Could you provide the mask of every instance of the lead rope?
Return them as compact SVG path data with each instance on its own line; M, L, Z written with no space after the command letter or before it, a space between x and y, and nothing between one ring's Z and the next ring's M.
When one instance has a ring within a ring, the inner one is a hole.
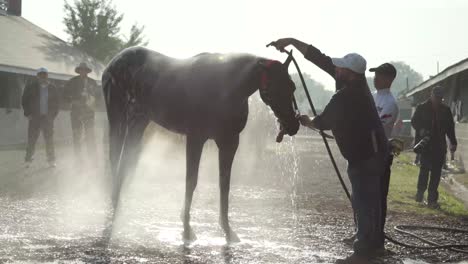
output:
M389 241L397 245L409 248L430 250L433 249L447 249L456 252L468 254L468 250L462 250L459 248L468 248L468 244L452 244L442 245L433 241L426 239L408 231L402 229L419 229L434 230L464 233L468 234L468 230L430 226L408 225L397 225L393 229L400 233L405 234L418 239L433 246L423 246L411 245L394 239L385 234L385 238ZM345 192L348 199L351 203L351 196L347 187L345 184L342 176L331 151L327 138L328 136L321 130L319 130L319 134L321 135L329 156L342 187ZM318 116L309 93L301 71L299 66L292 54L292 51L283 50L294 63L298 72L301 82L308 100L308 102L314 116ZM298 113L299 111L295 96L293 94L293 106ZM356 224L356 219L354 219L354 220Z

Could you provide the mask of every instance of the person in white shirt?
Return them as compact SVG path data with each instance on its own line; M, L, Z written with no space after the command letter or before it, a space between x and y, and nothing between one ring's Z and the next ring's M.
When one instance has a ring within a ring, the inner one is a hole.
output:
M390 88L397 74L395 67L389 63L384 63L378 67L368 70L375 73L374 80L374 85L377 91L373 95L376 107L384 128L387 138L390 139L392 135L393 128L399 114L399 108L396 100L390 90ZM384 228L386 219L387 207L387 197L389 189L389 184L391 172L391 168L393 161L393 154L390 154L385 170L385 172L382 176L382 188L381 192L382 196L382 216L381 220L383 221L381 227ZM383 228L381 232L384 232Z
M378 67L369 69L371 72L375 72L374 85L377 91L373 93L373 95L376 106L378 112L384 127L386 136L390 139L392 135L393 127L397 119L399 114L399 110L396 99L393 95L390 90L392 83L395 78L397 73L395 68L392 64L388 63L384 63Z

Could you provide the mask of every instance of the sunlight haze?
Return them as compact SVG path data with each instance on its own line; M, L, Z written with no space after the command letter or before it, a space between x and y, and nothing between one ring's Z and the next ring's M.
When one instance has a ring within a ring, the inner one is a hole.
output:
M361 53L367 60L369 68L387 61L404 61L417 71L423 74L425 79L437 73L437 61L440 71L468 56L468 34L465 33L468 22L468 1L272 1L216 1L212 0L194 1L172 0L174 1L113 0L114 5L124 16L122 31L127 33L134 22L145 26L145 34L149 42L149 48L173 57L184 58L203 52L245 52L280 60L286 57L271 48L266 48L264 44L281 37L294 37L314 45L332 57L342 56L350 52ZM63 0L49 0L45 1L23 0L23 16L27 19L63 39L68 40L63 23ZM327 89L334 89L333 80L310 63L308 63L295 51L303 71L310 73L314 79L325 84Z

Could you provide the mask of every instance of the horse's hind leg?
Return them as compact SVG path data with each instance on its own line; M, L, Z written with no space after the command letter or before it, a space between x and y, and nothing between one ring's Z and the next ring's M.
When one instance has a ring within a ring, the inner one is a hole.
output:
M240 240L236 234L231 228L229 222L228 216L229 206L229 197L230 187L231 171L233 162L239 143L239 134L229 136L224 136L221 138L216 139L216 143L219 149L219 165L220 177L219 181L220 189L220 224L225 233L227 243L228 242L239 242Z
M112 232L112 228L119 202L122 183L126 176L133 173L137 163L141 149L141 140L145 129L149 122L147 116L141 111L142 107L136 102L130 106L127 101L125 91L121 85L113 80L111 74L106 71L103 75L102 81L105 97L107 111L109 122L109 149L111 173L112 198L111 198L113 210L108 220L108 225L104 231L104 235L108 240Z
M143 115L139 116L133 116L128 122L128 126L124 141L122 152L120 157L120 161L119 166L117 173L117 177L119 193L114 199L118 199L113 203L117 202L120 195L120 190L122 186L124 180L132 177L134 173L141 153L142 147L142 139L146 128L150 121Z
M109 241L113 231L113 226L119 210L122 186L125 180L131 179L135 171L142 148L141 141L146 127L149 122L146 118L133 118L128 124L126 131L118 164L118 168L113 176L112 187L112 202L113 210L108 221L106 228L104 231L104 237Z
M183 236L183 240L187 242L194 241L196 237L190 225L190 211L192 202L193 194L197 184L198 178L199 165L202 152L204 144L207 139L195 136L187 135L186 152L186 182L185 199L184 208L182 214L182 218L184 227Z

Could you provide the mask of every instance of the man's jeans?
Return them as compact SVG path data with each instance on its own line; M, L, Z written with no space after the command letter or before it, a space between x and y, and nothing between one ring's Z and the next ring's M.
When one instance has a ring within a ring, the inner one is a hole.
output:
M96 150L94 125L95 117L93 112L86 112L78 110L72 109L71 114L71 121L73 136L73 142L75 154L76 159L81 163L82 159L82 152L81 148L82 144L86 144L87 152L87 156L90 161L95 161Z
M382 240L380 244L380 246L384 246L385 238L385 232L384 230L386 221L387 209L387 198L389 190L389 186L391 173L391 169L393 162L394 157L393 154L390 154L387 159L385 164L386 164L384 171L381 185L382 187L381 195L382 195L381 201L382 205L381 209L382 211L381 222L382 220L381 228L382 236Z
M382 182L383 176L387 163L387 154L377 154L368 160L357 162L348 163L348 174L352 187L352 204L357 224L357 236L353 246L355 253L359 255L369 256L378 248L381 246L383 240L382 225Z
M29 120L28 131L28 140L25 159L26 162L31 162L35 151L35 146L40 133L41 131L44 138L46 150L47 158L49 162L55 162L55 154L53 138L53 123L54 121L50 118L46 116L36 116Z
M420 171L418 179L417 190L417 195L422 199L424 192L428 189L428 204L437 203L438 199L438 188L440 181L442 168L444 163L444 155L440 154L439 155L432 153L422 153L421 156L421 162ZM428 186L429 171L430 174L429 189Z

